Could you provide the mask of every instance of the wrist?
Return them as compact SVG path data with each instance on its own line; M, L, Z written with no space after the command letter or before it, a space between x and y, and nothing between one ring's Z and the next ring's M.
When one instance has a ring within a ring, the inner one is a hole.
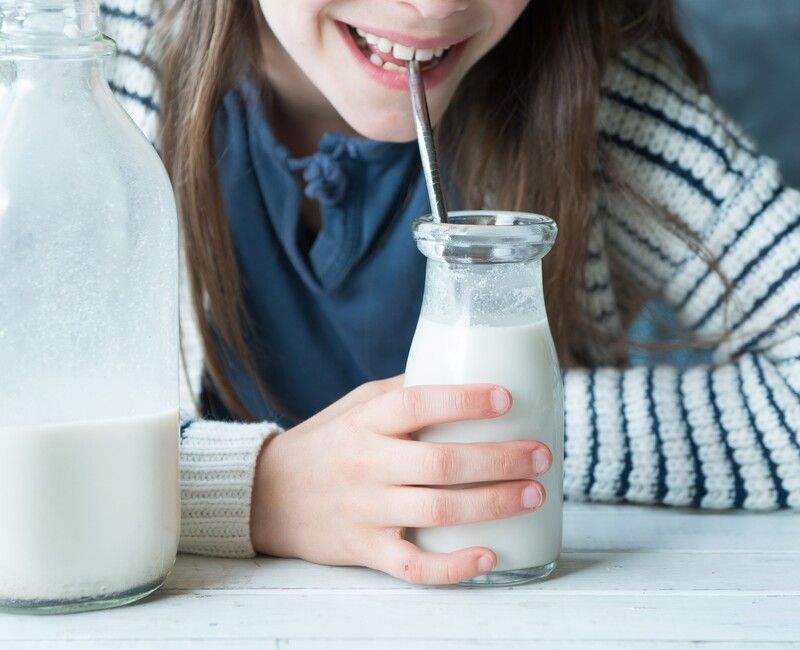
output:
M273 540L269 534L274 526L270 516L273 511L277 478L275 468L280 466L280 461L276 461L276 457L280 455L280 440L283 436L279 434L266 439L262 445L256 461L251 499L250 518L250 531L251 543L256 553L275 555Z

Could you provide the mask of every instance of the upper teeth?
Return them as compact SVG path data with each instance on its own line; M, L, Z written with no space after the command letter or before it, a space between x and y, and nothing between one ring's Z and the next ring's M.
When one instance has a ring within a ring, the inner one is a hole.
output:
M367 43L376 47L381 52L388 54L390 53L397 59L408 61L415 59L419 61L428 61L436 57L441 57L448 48L425 49L419 48L419 49L396 43L384 37L380 37L358 28L356 30L358 35L365 39Z

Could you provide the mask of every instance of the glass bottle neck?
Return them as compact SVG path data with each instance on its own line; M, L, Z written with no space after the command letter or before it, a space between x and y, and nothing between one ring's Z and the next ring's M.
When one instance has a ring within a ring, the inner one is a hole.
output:
M452 325L476 326L508 326L530 324L546 318L540 260L515 263L481 264L453 264L441 259L429 258L427 262L425 287L421 317L435 322Z
M103 36L99 27L99 6L97 0L0 0L0 60L17 60L60 59L69 60L99 58L111 54L114 49L113 42Z

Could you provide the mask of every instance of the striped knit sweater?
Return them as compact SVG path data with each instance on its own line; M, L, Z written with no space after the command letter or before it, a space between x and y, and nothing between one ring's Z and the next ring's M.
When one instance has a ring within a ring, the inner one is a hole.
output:
M720 277L654 212L599 184L589 246L585 289L591 318L606 331L620 332L628 319L619 289L630 285L673 306L681 323L702 338L713 339L726 332L731 335L714 349L713 364L681 370L671 366L620 368L596 345L593 368L565 370L566 420L565 492L568 498L709 508L800 509L800 193L783 185L775 162L757 154L751 141L658 50L641 49L623 54L611 65L605 80L597 127L604 160L611 161L649 201L669 210L704 243L734 287L727 301ZM182 381L181 475L183 510L181 549L188 552L241 557L253 554L249 533L250 501L256 458L264 440L280 430L274 425L225 423L197 419L194 406L203 359L189 301L182 308L182 339L187 363ZM159 93L154 70L143 63L147 36L158 15L155 0L105 0L102 4L106 32L117 41L119 53L108 69L108 77L121 103L152 142L157 140Z

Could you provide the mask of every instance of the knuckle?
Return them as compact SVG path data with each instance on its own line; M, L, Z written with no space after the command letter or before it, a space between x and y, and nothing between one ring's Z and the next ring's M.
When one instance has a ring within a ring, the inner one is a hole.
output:
M453 562L448 562L445 566L445 572L444 572L447 585L448 584L453 584L461 581L460 572L457 565Z
M425 410L423 393L417 388L413 387L400 390L400 397L401 407L406 414L414 421L422 420Z
M470 391L464 390L457 390L450 393L448 406L456 413L461 414L470 413L474 410L475 402L475 397Z
M455 466L455 463L452 451L446 447L438 447L431 450L428 459L428 473L432 482L442 483L446 483L453 478Z
M493 519L501 518L517 510L508 495L507 490L503 490L498 488L489 489L485 497L485 506L487 514Z
M510 451L501 449L495 452L491 461L492 465L491 469L494 476L505 478L512 476L515 472L517 465L518 454Z
M453 512L450 501L445 494L434 494L426 500L422 519L434 527L447 525L452 523Z

